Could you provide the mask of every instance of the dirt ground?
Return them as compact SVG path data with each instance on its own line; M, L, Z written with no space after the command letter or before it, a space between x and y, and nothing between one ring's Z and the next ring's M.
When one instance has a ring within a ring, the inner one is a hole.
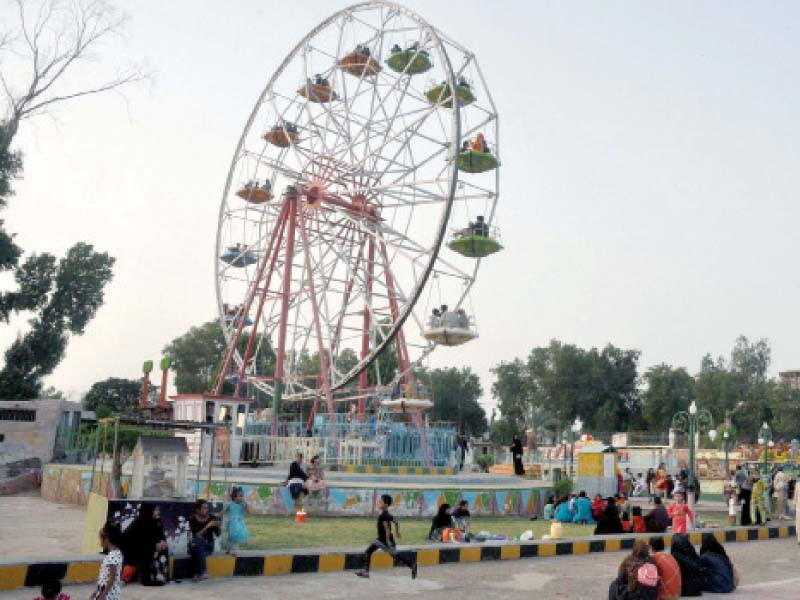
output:
M84 527L84 507L46 502L36 495L20 495L0 497L0 538L3 548L3 555L8 558L39 559L49 557L56 557L80 554Z

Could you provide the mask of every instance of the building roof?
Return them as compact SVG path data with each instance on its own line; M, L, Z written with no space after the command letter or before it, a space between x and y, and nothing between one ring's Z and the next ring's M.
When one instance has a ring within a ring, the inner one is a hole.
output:
M185 437L168 437L140 436L136 446L141 446L143 452L147 454L162 454L166 453L179 454L184 454L188 455L189 451Z
M592 445L584 446L579 449L579 454L606 453L612 453L618 451L613 446L600 444L594 444Z
M239 398L231 396L196 393L191 394L180 394L169 396L169 400L172 401L195 399L193 400L202 399L212 401L218 401L236 403L250 403L254 400L250 398Z

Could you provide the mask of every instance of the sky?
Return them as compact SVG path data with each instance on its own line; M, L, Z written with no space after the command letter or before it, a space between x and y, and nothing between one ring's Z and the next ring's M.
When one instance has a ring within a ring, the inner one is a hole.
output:
M797 270L800 173L800 39L796 34L800 5L793 2L483 2L464 0L455 4L417 0L405 3L427 21L475 53L498 109L500 123L501 187L498 215L505 250L484 261L471 297L481 338L462 347L436 350L429 366L469 366L481 376L485 407L491 407L491 368L557 338L584 347L613 345L641 350L640 370L664 362L697 371L703 354L728 355L737 335L769 339L773 351L772 372L800 367ZM232 153L258 94L290 49L315 25L347 4L329 1L298 3L267 0L139 0L124 5L130 18L125 35L98 51L94 62L76 71L74 85L96 80L132 62L145 65L153 80L123 93L80 99L25 123L14 143L25 155L24 175L2 217L24 250L61 254L76 241L87 241L117 258L105 303L83 336L71 339L66 357L46 382L75 397L107 376L136 378L145 359L159 360L165 343L214 316L214 245L219 205ZM0 330L3 347L27 326L24 315ZM9 2L2 3L0 22L10 23Z

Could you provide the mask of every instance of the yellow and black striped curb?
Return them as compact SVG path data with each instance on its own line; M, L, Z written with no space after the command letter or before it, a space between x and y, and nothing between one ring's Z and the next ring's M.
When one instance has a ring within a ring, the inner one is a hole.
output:
M672 534L635 534L546 541L491 543L483 545L454 545L442 544L401 549L399 553L422 566L456 563L586 554L630 549L636 540L662 537L666 546L671 545ZM245 553L236 557L216 555L207 558L209 577L252 576L268 576L295 573L331 572L363 568L363 553L350 551L325 551L321 552L265 553ZM94 582L97 578L102 557L84 557L72 559L30 563L12 562L0 562L0 590L12 590L27 586L39 586L46 580L56 579L68 584ZM742 542L785 538L796 535L795 525L763 527L737 527L696 531L689 534L692 544L700 544L702 533L708 531L714 534L720 542ZM378 552L372 555L371 568L391 568L400 562L387 553ZM189 577L189 558L176 558L171 560L172 576L181 579Z

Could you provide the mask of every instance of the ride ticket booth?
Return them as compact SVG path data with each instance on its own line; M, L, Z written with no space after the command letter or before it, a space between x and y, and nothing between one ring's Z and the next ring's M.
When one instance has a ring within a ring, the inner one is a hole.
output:
M598 444L585 446L579 451L578 458L577 489L586 492L587 496L591 498L597 494L601 494L604 498L615 495L618 490L617 474L618 470L618 451L612 446Z

